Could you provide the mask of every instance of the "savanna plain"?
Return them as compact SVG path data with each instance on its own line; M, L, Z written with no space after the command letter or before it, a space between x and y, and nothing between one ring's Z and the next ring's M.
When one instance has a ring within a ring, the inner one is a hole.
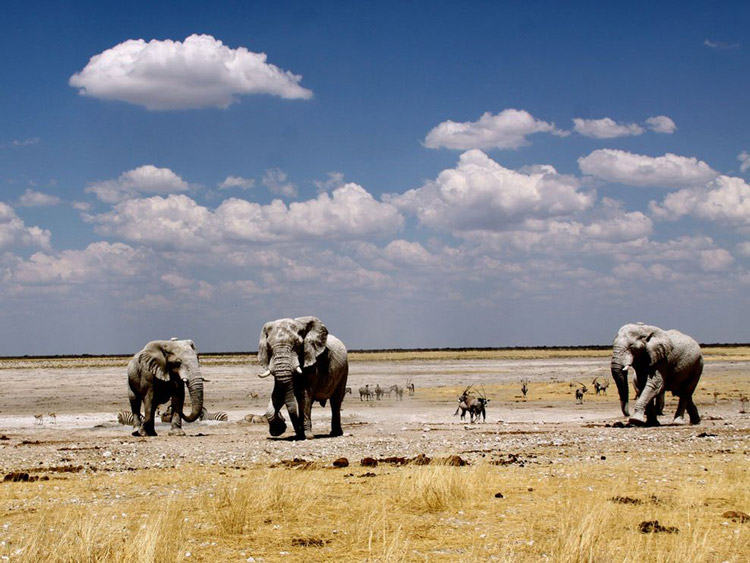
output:
M627 428L609 372L609 350L487 350L351 353L349 387L341 415L345 436L329 439L330 409L313 407L314 441L269 437L266 424L249 422L265 410L273 382L255 377L260 370L253 355L201 355L207 411L227 413L227 422L202 421L184 425L186 437L167 436L168 424L157 423L157 438L132 438L130 427L117 423L117 412L129 410L125 371L128 357L0 358L0 560L5 561L135 561L555 561L742 562L750 559L750 408L742 398L750 396L750 347L704 348L705 368L695 398L703 420L698 426L670 425L677 398L668 397L660 428ZM489 399L486 421L474 423L454 415L458 396L469 385ZM360 401L359 386L403 387L412 381L415 393ZM611 381L606 393L595 394L593 378ZM574 391L583 384L588 389L579 405ZM528 394L521 394L522 380L528 381Z

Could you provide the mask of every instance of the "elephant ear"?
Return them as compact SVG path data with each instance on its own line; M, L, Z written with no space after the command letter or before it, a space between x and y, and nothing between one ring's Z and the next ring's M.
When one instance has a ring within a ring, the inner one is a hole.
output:
M671 340L665 331L657 328L654 332L650 333L646 339L646 347L650 360L650 365L653 365L663 360L668 357L672 350L672 345Z
M139 363L157 378L164 381L170 381L170 376L167 370L167 360L163 346L159 342L155 341L149 343L141 352L139 356Z
M272 323L269 322L265 324L261 331L260 336L258 348L257 360L263 367L268 368L270 359L268 353L267 339L267 335L271 327Z
M317 357L325 351L328 331L324 324L316 317L309 316L297 318L294 320L301 325L300 335L304 337L304 363L303 367L308 367L312 365L316 362Z

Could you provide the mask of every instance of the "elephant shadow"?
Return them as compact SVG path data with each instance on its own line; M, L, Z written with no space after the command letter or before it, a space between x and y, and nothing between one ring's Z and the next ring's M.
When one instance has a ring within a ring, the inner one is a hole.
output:
M280 436L278 437L268 436L265 438L269 441L281 441L292 442L301 441L304 439L295 435L288 435L286 436ZM314 434L314 439L331 439L336 437L327 434Z

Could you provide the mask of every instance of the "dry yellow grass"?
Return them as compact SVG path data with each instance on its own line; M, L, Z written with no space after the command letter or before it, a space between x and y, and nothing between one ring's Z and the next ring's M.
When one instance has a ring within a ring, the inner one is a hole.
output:
M0 556L12 561L129 562L180 561L485 561L492 555L498 560L520 562L545 560L559 562L608 561L742 561L750 551L749 526L721 516L726 510L747 510L750 505L748 462L738 458L696 461L671 454L629 457L616 453L607 461L572 462L518 466L477 465L468 467L420 466L333 469L329 468L224 470L194 467L165 471L152 470L117 474L81 474L32 483L5 483L0 486ZM678 533L640 533L639 523L654 520Z

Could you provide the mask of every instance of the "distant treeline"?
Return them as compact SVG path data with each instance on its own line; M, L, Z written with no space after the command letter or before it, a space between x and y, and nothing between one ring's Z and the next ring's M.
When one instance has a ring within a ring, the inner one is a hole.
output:
M349 349L350 353L368 354L385 353L413 353L440 352L468 352L477 351L482 352L505 351L528 351L532 350L549 351L573 351L596 350L606 350L611 348L611 344L605 345L555 346L522 346L500 347L455 347L433 348L390 348L368 349ZM77 354L41 355L0 356L0 359L11 360L29 359L42 360L46 359L111 358L130 358L132 354ZM750 343L700 343L703 348L717 348L750 347ZM242 351L240 352L213 352L201 353L200 356L234 356L255 355L258 351Z

